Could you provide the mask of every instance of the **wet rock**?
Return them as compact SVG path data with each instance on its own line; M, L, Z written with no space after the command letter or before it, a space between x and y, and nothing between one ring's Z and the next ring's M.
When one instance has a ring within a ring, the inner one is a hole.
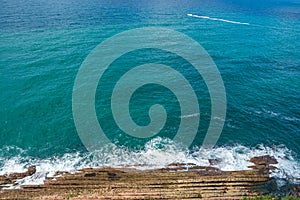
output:
M33 166L31 166L27 168L27 175L31 176L32 175L35 173L36 173L36 168Z
M270 170L274 170L278 168L274 166L257 165L253 166L248 166L248 168L251 168L257 170L265 169Z
M220 171L218 168L209 166L194 166L188 169L193 170L199 170L204 171L202 170L207 171Z
M87 173L83 176L86 177L95 177L96 175L96 173Z
M263 156L259 156L251 158L250 161L251 162L255 164L254 166L248 166L248 168L251 168L256 171L262 174L268 175L273 170L278 169L274 166L272 166L272 164L276 164L278 163L274 156L265 155Z
M174 167L182 167L186 165L187 164L181 163L172 163L167 166Z
M12 179L21 179L27 176L31 176L32 175L36 172L36 168L33 166L29 166L31 167L28 167L26 172L20 173L14 173L7 175L7 178Z
M214 159L208 159L208 160L211 166L212 165L216 165L220 163L221 163L222 160L218 158Z
M0 186L6 184L11 184L12 182L12 180L6 176L5 175L1 175L3 176L0 176Z
M251 162L257 165L265 165L274 164L278 164L278 163L274 156L266 155L262 156L259 156L251 158L250 161Z
M66 174L70 172L62 171L57 171L56 173L55 171L54 177L64 175L62 174Z
M29 167L28 167L26 172L20 173L15 173L7 174L0 176L0 188L3 187L5 187L6 184L10 184L15 185L17 184L17 180L33 175L36 171L36 168L32 166L31 166Z
M108 172L107 175L108 175L108 179L111 180L116 180L120 178L121 177L117 176L117 174L112 172Z

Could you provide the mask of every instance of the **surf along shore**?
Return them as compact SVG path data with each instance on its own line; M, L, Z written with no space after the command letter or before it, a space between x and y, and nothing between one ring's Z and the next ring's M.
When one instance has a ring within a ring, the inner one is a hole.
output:
M275 158L267 155L263 156L255 157L250 160L254 165L249 167L249 170L234 171L221 171L213 166L219 160L208 160L212 166L207 167L200 166L190 163L174 163L169 165L165 168L152 170L139 170L131 168L91 168L83 169L73 174L66 172L57 172L54 177L48 177L42 185L21 185L19 189L6 189L10 186L17 185L20 179L34 175L36 171L34 167L29 167L27 172L10 174L0 176L0 189L1 187L0 199L42 199L46 200L59 199L74 199L81 200L104 199L194 199L241 199L245 197L253 197L268 194L280 194L298 197L300 196L300 186L293 184L284 186L279 189L275 179L271 178L269 175L271 171L276 169L277 162Z

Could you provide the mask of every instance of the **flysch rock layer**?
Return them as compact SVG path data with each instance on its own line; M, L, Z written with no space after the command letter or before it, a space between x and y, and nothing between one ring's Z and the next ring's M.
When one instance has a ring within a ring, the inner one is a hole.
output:
M21 189L13 190L8 190L2 189L0 195L0 199L42 199L46 200L59 199L75 199L79 200L106 199L200 199L240 199L244 197L252 197L269 193L274 185L274 181L269 176L270 164L275 161L268 163L265 156L261 162L256 159L258 167L252 167L252 170L232 171L222 171L212 166L208 167L197 166L192 164L186 164L174 163L163 169L149 170L139 170L128 168L104 168L90 169L92 168L83 169L74 174L63 172L58 172L56 178L46 178L44 185L22 185ZM2 186L8 183L14 184L17 179L15 175L0 176L0 183ZM27 173L32 174L34 170L30 169ZM24 177L24 174L18 174L19 178ZM263 164L267 169L261 168Z

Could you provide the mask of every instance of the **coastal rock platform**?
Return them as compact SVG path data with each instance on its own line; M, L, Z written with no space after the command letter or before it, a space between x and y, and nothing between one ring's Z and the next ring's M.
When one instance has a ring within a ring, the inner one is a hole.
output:
M91 168L83 169L73 174L65 172L57 172L55 177L47 178L44 184L40 185L22 185L20 189L15 189L11 190L2 189L0 195L0 199L42 199L46 200L55 199L74 199L81 200L85 199L89 200L96 199L196 199L240 199L244 197L252 197L269 193L276 185L276 181L269 177L269 171L261 168L263 164L270 170L269 164L266 164L264 157L264 163L259 162L259 167L250 170L234 171L222 171L212 166L208 167L197 166L193 164L188 164L174 163L162 169L148 170L139 170L131 168ZM15 181L15 177L1 176L0 183L4 189L4 183L11 183ZM34 172L31 168L31 173Z

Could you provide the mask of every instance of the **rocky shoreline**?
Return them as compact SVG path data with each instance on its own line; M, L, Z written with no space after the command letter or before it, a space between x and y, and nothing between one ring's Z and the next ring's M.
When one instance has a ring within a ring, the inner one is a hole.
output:
M131 168L101 168L93 169L91 168L83 169L73 174L65 172L57 172L55 177L48 177L42 185L22 185L20 189L6 190L7 184L17 184L17 180L33 175L36 170L32 167L28 168L28 171L24 173L16 173L8 175L0 176L0 189L1 187L0 199L43 199L47 200L54 199L91 199L189 199L197 198L208 199L241 199L244 197L253 197L272 193L277 190L276 181L268 176L270 171L275 169L276 159L270 156L266 155L267 156L255 157L250 160L255 165L249 166L250 170L234 171L222 171L212 166L207 167L197 166L191 163L173 163L165 168L152 170L139 170ZM295 185L287 190L290 196L300 196L300 189L299 185ZM217 160L210 160L211 165L219 161Z

